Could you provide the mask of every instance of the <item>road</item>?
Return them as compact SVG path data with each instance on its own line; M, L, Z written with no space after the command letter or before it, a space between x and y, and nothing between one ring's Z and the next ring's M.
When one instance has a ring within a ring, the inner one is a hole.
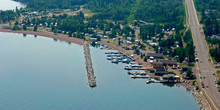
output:
M199 24L198 19L193 1L194 0L185 0L188 10L188 16L189 18L188 25L191 29L192 34L193 38L194 44L196 48L197 57L199 58L199 62L197 63L198 69L202 72L197 74L199 74L199 76L204 76L206 77L198 80L205 82L203 83L206 85L208 85L208 89L206 86L203 90L202 88L204 94L208 96L205 97L209 100L208 101L214 110L218 109L220 110L220 93L216 87L216 84L214 83L215 77L213 74L214 69L213 71L211 64L210 65L209 60L208 47L202 32Z

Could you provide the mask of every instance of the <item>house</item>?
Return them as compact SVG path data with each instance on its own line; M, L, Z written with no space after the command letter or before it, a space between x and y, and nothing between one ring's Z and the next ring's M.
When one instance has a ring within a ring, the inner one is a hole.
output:
M173 32L171 31L169 31L164 33L168 36L174 35L173 34Z
M93 42L97 41L97 38L91 38L89 39Z
M154 62L153 64L153 68L164 68L163 63L159 62Z
M61 11L55 11L52 13L57 14L61 14Z
M110 31L106 31L106 35L111 35L113 33Z
M163 59L163 53L147 53L147 58L150 59L148 58L153 57L155 59Z
M131 37L127 37L127 40L130 41L133 39Z
M156 70L155 75L162 76L166 73L168 72L164 69L166 68L156 68Z
M182 66L185 65L189 66L187 65L189 65L188 62L184 61L182 62Z
M151 40L146 40L145 43L149 44L154 42Z
M209 38L213 39L216 39L220 40L220 36L214 35L213 35Z
M188 70L193 68L187 65L183 65L182 68L182 72L186 72Z
M159 59L158 63L159 62L162 62L164 66L165 65L172 66L177 66L177 61L175 60L169 60Z
M169 75L164 75L163 77L163 81L166 82L171 82L169 83L175 82L176 78L175 75L171 74L167 74Z
M149 45L153 46L157 46L158 44L159 43L151 42L153 43L149 43Z

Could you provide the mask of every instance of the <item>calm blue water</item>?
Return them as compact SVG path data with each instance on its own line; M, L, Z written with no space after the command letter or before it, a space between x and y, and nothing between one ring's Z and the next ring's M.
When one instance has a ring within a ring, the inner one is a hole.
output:
M21 2L17 2L10 0L0 0L0 10L15 10L17 5L18 8L25 7L25 4L19 3Z
M97 78L97 88L92 88L88 87L83 50L82 46L75 44L69 44L65 42L55 41L53 39L42 37L35 37L29 34L25 37L21 34L0 33L0 110L159 110L163 109L172 110L198 110L199 108L191 93L182 87L171 87L160 84L154 84L146 85L145 80L131 79L123 68L125 64L113 64L109 61L106 60L106 56L104 53L108 50L101 50L97 48L91 47L91 52L94 70Z

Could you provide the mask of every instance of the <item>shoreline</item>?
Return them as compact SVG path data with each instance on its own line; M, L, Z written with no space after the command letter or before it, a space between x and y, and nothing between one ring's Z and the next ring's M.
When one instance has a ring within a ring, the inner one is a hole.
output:
M7 29L1 29L0 27L0 32L16 33L19 34L27 34L40 36L45 37L56 39L60 40L77 44L82 45L83 45L85 41L82 39L72 37L68 37L67 35L58 34L56 35L52 33L48 32L49 33L43 32L26 31L14 31ZM200 108L201 109L205 110L209 110L211 108L210 105L204 97L205 96L198 91L194 90L194 88L192 85L191 87L187 86L182 83L179 84L177 84L187 89L188 90L192 91L193 96L197 102ZM123 48L119 47L116 46L109 43L108 43L101 41L102 42L98 42L98 44L103 44L109 46L111 49L116 50L126 55L132 54L132 52L124 50ZM141 59L139 59L139 56L135 54L133 54L134 56L134 58L133 58L136 62L141 64L145 66L143 67L150 68L148 64ZM148 74L149 76L153 76L152 74Z
M15 31L7 29L1 29L0 27L0 32L2 32L14 33L23 34L35 35L39 36L46 37L60 40L73 43L77 44L82 45L84 44L84 40L82 39L77 38L73 37L69 37L66 35L58 34L56 35L52 33L48 32L41 32L27 31Z
M49 32L48 33L44 32L40 32L28 31L15 31L7 29L4 29L0 28L0 32L5 32L12 33L23 34L36 35L38 36L51 38L56 39L63 41L69 42L81 45L83 45L85 41L82 39L77 38L73 37L69 37L66 35L58 34L56 35ZM130 51L124 50L123 48L113 45L112 44L101 41L102 42L98 42L98 44L103 44L109 46L109 48L114 49L112 50L116 50L124 54L124 55L128 55L133 54L134 56L134 58L133 58L137 63L141 64L146 68L148 69L151 68L148 64L141 59L140 59L138 55L134 54ZM191 85L190 87L181 83L177 85L179 85L182 86L191 91L193 90L193 88ZM151 74L148 73L149 76L153 76L155 75Z

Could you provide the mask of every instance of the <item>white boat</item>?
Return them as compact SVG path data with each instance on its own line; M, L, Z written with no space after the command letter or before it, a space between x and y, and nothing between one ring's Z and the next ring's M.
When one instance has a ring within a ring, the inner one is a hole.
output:
M132 70L132 68L128 67L123 68L126 70Z
M146 80L146 84L149 84L151 82L148 80Z
M110 57L107 57L107 60L112 60L114 58Z
M127 59L123 59L122 62L125 63L129 63L131 61L129 60L126 58Z
M118 60L117 59L113 59L112 62L113 63L118 63Z

